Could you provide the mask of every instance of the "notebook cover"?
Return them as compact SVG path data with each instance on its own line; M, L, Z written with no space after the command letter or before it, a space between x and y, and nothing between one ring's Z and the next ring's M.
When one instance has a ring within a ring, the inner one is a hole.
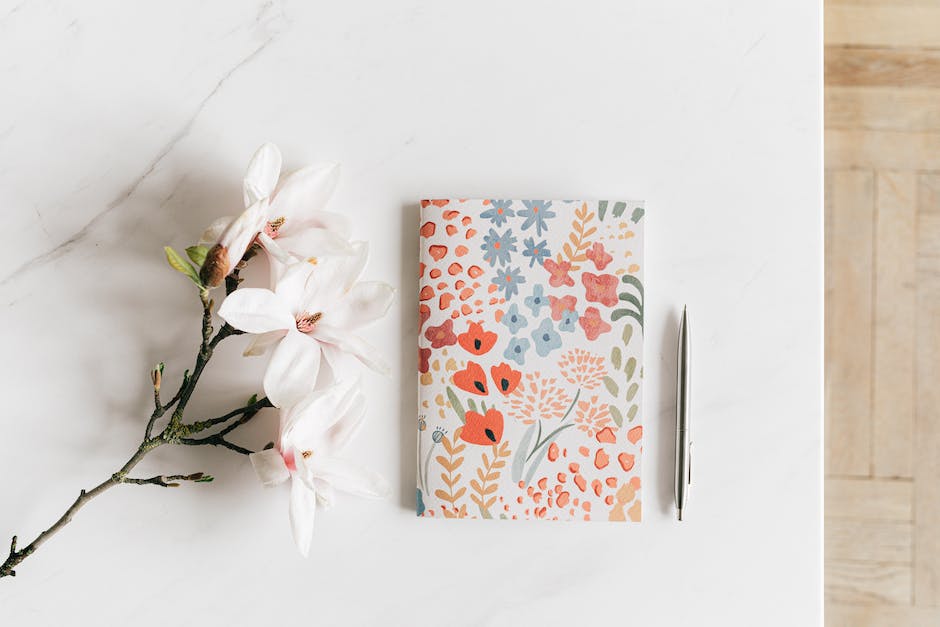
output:
M446 199L422 201L420 226L418 479L417 512L421 517L460 518L639 521L641 517L643 286L643 202L628 201Z

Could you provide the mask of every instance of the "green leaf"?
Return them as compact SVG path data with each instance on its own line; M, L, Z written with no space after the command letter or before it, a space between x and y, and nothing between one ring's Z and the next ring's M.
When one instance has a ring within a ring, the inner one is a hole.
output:
M186 248L186 253L189 258L197 267L201 267L204 263L209 249L205 246L191 246Z
M619 427L621 427L623 423L623 417L619 409L613 405L608 406L609 412L615 423Z
M622 360L622 353L619 347L614 346L611 352L611 361L615 369L619 370L621 366Z
M625 367L625 372L627 376L628 381L632 379L634 374L637 363L636 358L630 357L627 361Z
M638 223L640 219L644 216L645 210L641 207L636 207L633 211L631 219L634 223Z
M626 395L626 399L628 402L633 400L639 390L639 384L635 382L629 386Z
M446 393L452 408L457 415L461 422L465 422L465 410L454 392L450 386L447 386Z
M258 398L257 394L253 394L249 399L247 403L247 405L252 405L258 402Z
M210 482L214 481L214 477L210 475L203 475L203 476L195 481L196 482Z
M625 346L629 345L631 338L632 338L633 328L631 325L626 325L623 332L622 336L623 342Z
M536 424L532 424L526 431L519 443L511 465L511 478L514 483L518 483L522 478L525 464L529 451L529 445L533 438L536 428Z
M468 398L466 402L469 410L474 412L479 413L478 408L474 399L472 398Z
M633 318L639 322L642 328L643 321L642 320L642 314L635 311L630 310L626 309L615 309L611 314L611 320L616 321L625 316L628 316Z
M485 401L481 401L481 407L482 411L481 413L485 414L487 411L487 409Z
M636 307L637 311L642 311L642 305L639 299L634 295L627 292L619 293L619 300L627 302L632 304Z
M620 218L624 212L626 208L626 202L615 202L612 212L612 215L617 218Z
M642 301L644 293L643 285L639 278L635 276L629 274L625 274L620 278L623 283L631 285L635 287L639 293L641 301Z
M600 200L598 204L598 214L599 220L603 221L607 210L608 205L608 201L604 200Z
M198 275L192 265L181 256L172 248L167 245L164 249L168 264L174 269L190 278L197 287L203 287Z
M632 422L635 418L637 414L639 407L638 405L632 405L630 409L628 410L627 414L628 420Z
M605 375L602 380L608 390L612 396L617 397L619 393L619 387L615 381L610 377Z

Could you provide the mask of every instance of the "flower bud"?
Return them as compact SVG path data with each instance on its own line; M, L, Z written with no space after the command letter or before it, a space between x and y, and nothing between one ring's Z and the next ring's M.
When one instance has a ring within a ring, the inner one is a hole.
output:
M229 264L228 252L225 247L217 243L208 251L205 261L200 270L200 279L206 287L215 287L221 284L230 271Z

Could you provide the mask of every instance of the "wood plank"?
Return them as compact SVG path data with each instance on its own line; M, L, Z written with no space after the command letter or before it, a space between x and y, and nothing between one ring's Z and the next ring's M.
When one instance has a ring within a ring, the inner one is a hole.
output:
M914 461L914 512L915 516L914 539L914 601L917 606L940 606L940 504L940 384L940 270L940 175L933 174L920 176L918 212L917 336L915 369L916 403Z
M825 49L824 76L826 85L859 86L929 87L940 88L940 50L897 50L881 48L874 49L860 48L847 48L826 45Z
M879 172L876 179L875 275L872 434L872 457L873 475L880 477L911 477L913 459L914 397L914 365L913 361L916 297L916 231L918 176L910 172Z
M826 287L826 309L837 323L830 327L830 340L826 347L826 423L828 438L827 470L830 474L862 476L869 476L871 460L871 327L874 179L871 172L834 172L832 176L831 251L831 280Z
M858 6L834 4L828 4L825 8L825 41L827 45L851 45L901 47L940 47L940 5L928 6Z
M845 169L908 170L940 170L940 133L912 133L896 131L874 131L833 129L825 131L825 157L827 167Z
M935 627L940 624L940 608L921 608L890 605L846 605L835 603L827 603L825 609L825 624L830 627Z
M852 87L830 86L825 89L825 125L827 129L894 130L912 132L940 132L940 89L881 87Z
M913 482L904 480L826 478L825 483L825 509L827 520L833 518L847 518L858 520L911 522L913 514Z
M843 560L906 563L910 564L912 560L912 524L908 522L892 522L829 518L825 522L825 560Z
M825 563L825 598L827 603L858 604L886 603L891 604L910 604L912 590L912 570L910 565L856 561L831 560Z

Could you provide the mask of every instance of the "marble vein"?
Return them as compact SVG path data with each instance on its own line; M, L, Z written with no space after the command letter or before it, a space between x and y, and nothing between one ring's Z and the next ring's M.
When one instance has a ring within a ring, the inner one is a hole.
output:
M4 286L16 277L61 257L66 254L86 238L105 217L133 196L143 183L157 168L160 164L189 133L196 122L209 103L229 80L237 72L256 58L277 38L279 34L272 34L257 47L222 75L209 92L199 103L192 114L183 125L164 145L141 173L116 197L107 204L104 209L92 217L82 228L54 247L27 260L3 278L0 282L0 286Z

